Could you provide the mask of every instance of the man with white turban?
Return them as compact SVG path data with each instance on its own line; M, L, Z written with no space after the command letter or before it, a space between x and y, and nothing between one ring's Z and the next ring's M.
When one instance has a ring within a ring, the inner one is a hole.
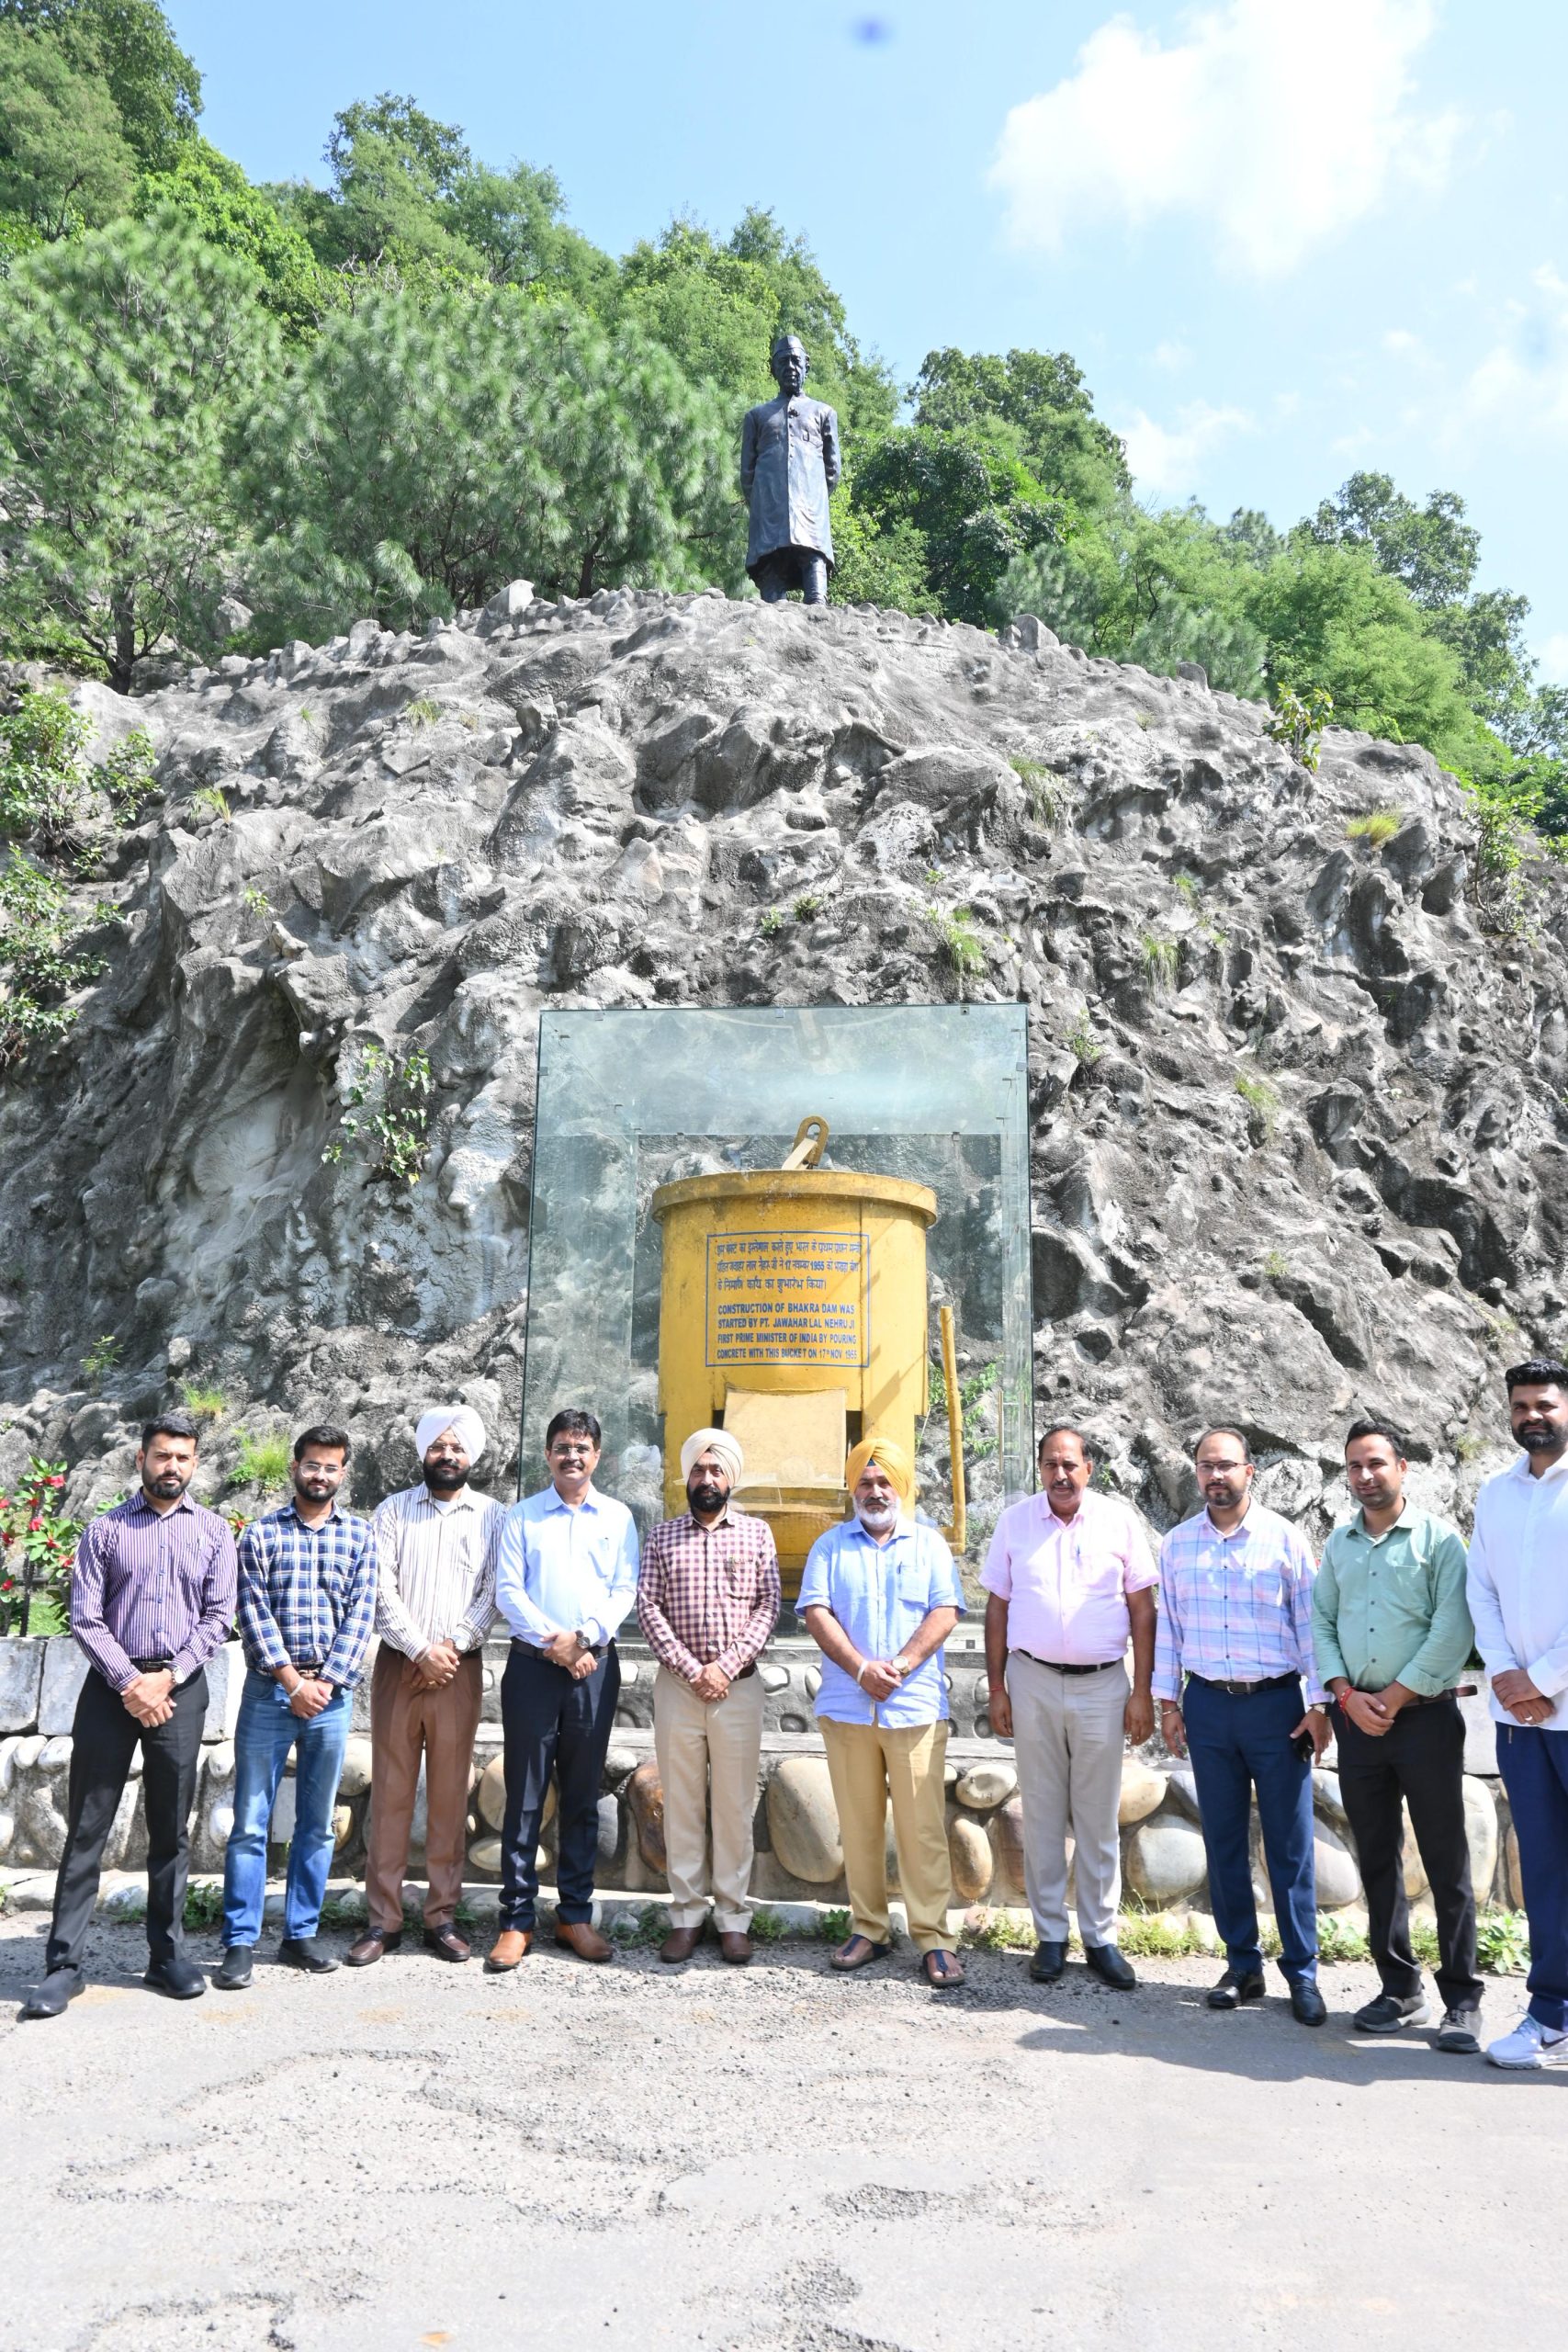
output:
M689 1961L705 1931L711 1895L714 1925L724 1961L742 1965L752 1958L750 1893L763 1694L756 1665L776 1625L782 1593L774 1539L765 1520L741 1513L731 1498L745 1469L740 1446L724 1429L704 1428L686 1438L680 1453L690 1509L654 1528L645 1547L637 1593L637 1621L659 1663L654 1696L655 1748L663 1795L671 1928L659 1956L669 1964Z
M496 1599L513 1636L502 1686L506 1801L502 1839L501 1931L485 1962L489 1973L514 1969L533 1946L538 1883L537 1848L552 1774L558 1792L556 1944L583 1961L607 1962L615 1950L592 1925L600 1789L621 1683L615 1636L635 1598L638 1555L636 1526L626 1507L592 1485L603 1442L600 1422L590 1411L569 1408L554 1414L545 1432L549 1484L508 1510L500 1544Z
M378 1557L377 1630L380 1637L371 1687L372 1793L367 1868L367 1929L344 1955L349 1966L371 1965L401 1942L402 1889L422 1761L427 1788L423 1946L445 1960L461 1963L471 1949L453 1923L462 1884L473 1751L482 1699L481 1649L494 1615L497 1549L504 1513L502 1505L468 1487L468 1474L486 1450L484 1425L473 1408L461 1405L435 1407L421 1415L413 1435L423 1475L419 1484L385 1498L374 1515Z
M910 1935L932 1989L951 1989L964 1976L946 1928L951 1876L945 1822L945 1760L949 1717L942 1646L964 1610L962 1589L952 1555L936 1528L913 1518L914 1467L900 1446L873 1434L850 1452L844 1477L854 1512L814 1543L804 1568L799 1604L807 1629L824 1655L818 1710L840 1825L853 1930L829 1963L846 1973L886 1956L891 1947L886 1859L886 1818L891 1803L898 1868Z

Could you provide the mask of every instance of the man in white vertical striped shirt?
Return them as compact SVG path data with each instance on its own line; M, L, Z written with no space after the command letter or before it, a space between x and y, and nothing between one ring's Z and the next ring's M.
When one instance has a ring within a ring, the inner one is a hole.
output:
M453 1924L462 1882L473 1748L482 1700L481 1648L494 1614L496 1556L504 1508L468 1487L468 1473L485 1449L484 1427L471 1408L434 1408L419 1421L414 1442L424 1470L421 1484L386 1498L373 1516L378 1549L378 1649L371 1687L372 1797L367 1871L367 1929L344 1956L349 1965L371 1965L402 1940L402 1888L422 1759L426 1785L424 1946L446 1961L467 1961L470 1947Z

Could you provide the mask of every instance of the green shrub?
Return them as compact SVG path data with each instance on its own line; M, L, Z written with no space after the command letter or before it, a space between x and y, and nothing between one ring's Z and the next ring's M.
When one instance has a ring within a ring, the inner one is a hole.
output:
M1103 1047L1095 1032L1087 1009L1080 1015L1066 1041L1069 1049L1082 1067L1092 1068L1102 1056Z
M39 1059L65 1035L79 1015L69 996L104 969L104 957L82 953L79 943L89 927L115 919L116 908L102 900L81 911L73 910L66 886L15 848L0 874L0 1074L7 1073L30 1055Z
M82 1523L62 1515L65 1464L34 1454L12 1493L0 1495L0 1634L66 1631L69 1580Z
M820 1916L818 1923L818 1934L823 1940L834 1945L840 1945L848 1939L852 1927L851 1914L847 1909L835 1907L824 1911Z
M759 1905L753 1912L750 1923L750 1932L754 1941L764 1944L772 1944L783 1941L790 1933L788 1925L779 1913L765 1905Z
M1523 1912L1487 1906L1479 1913L1477 1930L1478 1964L1490 1974L1515 1974L1526 1972L1531 1960L1528 1920Z
M228 1411L228 1401L221 1389L194 1381L179 1383L178 1391L183 1407L199 1421L215 1422L223 1419Z
M184 1912L184 1924L186 1928L198 1931L209 1930L220 1924L224 1906L224 1889L220 1881L187 1883Z
M1173 992L1178 981L1179 967L1179 946L1178 941L1145 932L1140 938L1140 954L1150 990L1156 997L1165 997Z
M93 1342L82 1358L81 1368L84 1378L91 1385L97 1388L105 1375L119 1363L122 1352L122 1343L115 1334L108 1333L102 1335Z
M765 910L760 920L760 930L763 937L773 938L784 929L785 918L782 909L774 907Z
M1278 1125L1280 1110L1280 1099L1274 1087L1265 1078L1244 1073L1235 1079L1235 1090L1247 1107L1250 1125L1257 1138L1266 1141L1272 1137Z
M437 722L442 715L442 707L434 697L424 695L416 698L405 707L402 716L405 722L415 730Z
M988 958L985 943L968 909L961 907L947 910L931 904L926 910L926 920L935 933L943 957L961 983L986 971Z
M1022 782L1034 821L1043 828L1053 828L1060 821L1064 806L1060 786L1052 770L1043 762L1020 754L1010 755L1009 764Z
M276 1432L257 1437L247 1433L243 1436L239 1456L229 1481L233 1486L254 1486L267 1490L288 1485L292 1447L288 1434Z
M1371 1954L1366 1932L1337 1913L1319 1912L1317 1923L1319 1958L1325 1962L1350 1962L1365 1961Z
M373 1041L358 1041L352 1049L355 1055L346 1104L340 1120L341 1138L323 1148L322 1161L337 1164L349 1148L370 1158L367 1182L381 1181L412 1186L419 1182L428 1145L429 1101L434 1084L427 1053L419 1048L401 1060Z
M1309 688L1303 697L1287 684L1277 688L1273 717L1266 729L1271 739L1285 745L1294 759L1305 769L1315 774L1320 764L1322 732L1333 716L1333 697L1325 688Z
M1347 838L1365 841L1379 849L1396 836L1404 820L1398 810L1382 808L1350 820L1346 824Z

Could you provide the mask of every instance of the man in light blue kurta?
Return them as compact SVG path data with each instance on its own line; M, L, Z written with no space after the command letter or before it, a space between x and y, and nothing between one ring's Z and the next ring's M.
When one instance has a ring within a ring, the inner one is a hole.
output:
M945 1924L952 1879L945 1827L944 1764L949 1724L942 1645L964 1611L962 1589L951 1553L936 1529L912 1519L913 1467L897 1446L871 1438L852 1452L845 1472L856 1515L819 1536L807 1557L798 1602L807 1628L824 1655L818 1711L839 1817L853 1932L831 1961L841 1972L863 1966L890 1950L885 1826L889 1802L909 1931L932 1986L943 1990L964 1980Z
M538 1880L536 1852L546 1798L553 1772L558 1788L557 1942L585 1961L611 1959L612 1948L592 1925L600 1784L621 1681L615 1636L636 1598L639 1555L634 1521L625 1504L594 1489L592 1475L600 1459L600 1424L591 1413L569 1409L554 1416L546 1436L551 1484L508 1510L500 1539L495 1600L513 1636L502 1687L506 1793L502 1844L502 1932L485 1962L490 1973L514 1968L532 1944Z

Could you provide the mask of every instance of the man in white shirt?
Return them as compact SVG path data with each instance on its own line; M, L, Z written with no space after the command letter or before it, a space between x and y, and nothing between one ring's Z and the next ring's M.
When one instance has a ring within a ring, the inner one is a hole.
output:
M1115 1990L1130 1990L1137 1979L1115 1941L1120 1895L1119 1814L1122 1763L1128 1737L1138 1743L1152 1736L1156 1567L1138 1516L1122 1498L1091 1491L1095 1464L1081 1432L1066 1424L1048 1429L1038 1450L1041 1492L1007 1508L998 1519L982 1578L987 1590L986 1641L991 1728L1014 1741L1023 1818L1026 1887L1038 1941L1029 1970L1035 1982L1053 1983L1064 1973L1067 1956L1066 1838L1071 1826L1079 1923L1087 1964ZM1124 1663L1130 1640L1134 1661L1131 1682Z
M376 1629L380 1638L371 1686L372 1794L367 1867L368 1928L344 1956L350 1966L371 1965L401 1942L403 1881L423 1758L426 1793L424 1946L454 1963L467 1961L471 1948L453 1922L462 1886L473 1749L482 1702L482 1646L493 1616L496 1550L503 1512L501 1504L469 1487L468 1476L486 1449L483 1425L473 1408L441 1407L422 1416L414 1442L423 1475L420 1484L385 1498L373 1517L379 1562Z
M1499 1767L1513 1816L1531 1946L1529 2011L1513 2032L1488 2046L1485 2056L1497 2066L1521 2070L1568 2063L1568 1365L1539 1357L1512 1367L1506 1374L1513 1434L1523 1451L1512 1467L1484 1482L1477 1495L1466 1590L1480 1652L1490 1677Z
M551 1484L508 1510L501 1537L495 1600L513 1636L502 1690L506 1793L499 1935L485 1962L488 1973L506 1973L516 1967L533 1945L538 1879L536 1854L546 1797L553 1773L558 1791L556 1943L586 1962L609 1962L614 1949L592 1926L601 1782L621 1682L615 1636L637 1595L639 1545L630 1510L592 1485L603 1445L600 1423L591 1412L567 1408L551 1418L545 1441Z

